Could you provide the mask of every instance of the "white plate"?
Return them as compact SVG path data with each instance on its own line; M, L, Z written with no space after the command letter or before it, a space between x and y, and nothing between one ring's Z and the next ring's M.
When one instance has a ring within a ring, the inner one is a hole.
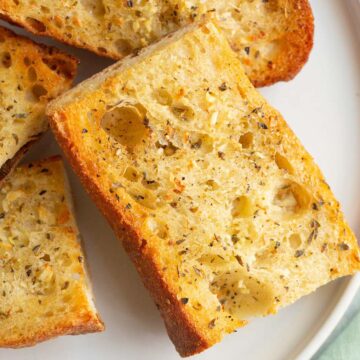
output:
M323 170L337 197L341 201L348 220L359 236L360 228L360 86L360 42L350 19L346 0L314 0L312 4L316 20L315 46L309 62L294 81L274 86L261 91L272 104L280 110ZM76 177L69 169L70 178L76 203L78 221L84 240L92 275L97 304L107 328L104 333L72 337L64 337L41 344L33 348L20 350L0 350L0 359L12 360L35 359L81 360L106 359L150 359L163 360L180 359L165 333L161 319L152 301L143 287L133 267L106 222L84 192ZM295 304L281 311L278 315L253 321L250 325L227 337L219 344L193 359L217 359L221 358L255 360L309 359L333 329L349 304L359 284L360 278L339 280L322 288L315 293L302 299ZM86 77L111 63L83 51L71 49L70 51L81 58L79 80ZM40 158L59 151L49 133L32 151L29 157Z

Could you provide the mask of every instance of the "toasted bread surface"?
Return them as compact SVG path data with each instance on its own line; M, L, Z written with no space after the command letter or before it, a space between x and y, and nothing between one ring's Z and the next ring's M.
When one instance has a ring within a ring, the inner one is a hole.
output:
M6 179L0 190L1 217L0 224L0 347L22 347L32 345L59 335L74 334L103 331L103 324L98 315L92 297L91 290L85 270L85 259L81 249L79 235L75 221L63 163L60 157L53 157L42 161L20 166Z
M345 221L336 200L319 169L279 113L269 105L250 83L237 56L231 49L222 33L214 23L205 21L184 28L142 51L110 67L52 102L47 111L53 131L89 193L106 216L130 255L163 316L170 336L180 354L186 356L202 351L254 317L272 314L337 277L351 274L360 268L359 250L355 237Z
M239 54L247 74L255 86L264 86L279 81L292 79L307 61L312 46L314 29L312 12L308 0L224 0L220 1L216 0L173 0L167 1L161 0L141 1L105 0L59 1L40 0L35 3L30 0L0 0L0 13L4 18L22 26L37 34L48 35L70 44L88 49L102 55L120 59L132 52L146 46L171 32L191 23L206 13L215 13L233 48Z
M29 40L19 36L0 26L0 81L1 85L0 98L0 181L10 172L35 140L46 130L48 126L45 116L45 107L48 101L69 88L75 75L77 62L74 58L53 48L36 44Z

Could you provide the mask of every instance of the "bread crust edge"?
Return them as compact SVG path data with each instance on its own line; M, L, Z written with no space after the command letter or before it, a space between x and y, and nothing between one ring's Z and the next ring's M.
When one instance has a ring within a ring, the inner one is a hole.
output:
M30 347L37 345L37 344L60 336L67 335L77 335L91 333L100 332L104 330L104 324L97 314L95 317L88 313L86 320L80 323L75 325L59 326L51 331L45 331L41 333L37 333L36 336L25 337L21 339L0 342L0 348L11 348L15 349L19 348Z
M140 235L140 233L129 224L124 221L125 216L121 210L115 207L110 198L109 194L105 193L93 180L91 176L88 172L78 153L72 145L72 139L67 133L60 128L62 114L55 113L49 116L50 126L58 142L65 154L75 172L79 177L84 187L90 196L107 220L135 266L141 278L144 285L150 293L165 323L166 329L169 336L179 354L183 357L190 356L202 352L221 340L222 336L219 334L215 335L211 338L207 337L205 331L201 332L187 315L176 296L162 278L160 268L151 252L146 251L146 242Z
M296 5L301 8L300 15L294 19L297 23L296 30L288 33L283 41L286 43L285 51L282 51L274 67L267 72L266 72L257 79L251 79L251 81L255 87L263 87L272 85L278 82L284 81L286 82L292 80L302 69L308 60L314 43L314 32L315 28L314 23L314 18L311 6L308 0L296 0Z
M314 19L311 6L308 0L294 0L299 9L300 16L296 16L295 20L297 23L296 30L288 33L285 40L286 44L285 51L281 51L281 56L278 56L275 66L258 76L253 77L250 73L248 76L255 87L263 87L272 85L278 82L292 80L301 70L307 61L313 48L314 28ZM100 51L97 47L71 39L65 38L60 31L48 30L41 32L37 31L16 15L10 15L8 10L0 9L0 18L14 25L19 26L36 35L47 36L53 37L57 40L75 47L93 52L97 55L109 58L115 60L121 60L125 57L119 57L119 54L109 51L105 53Z

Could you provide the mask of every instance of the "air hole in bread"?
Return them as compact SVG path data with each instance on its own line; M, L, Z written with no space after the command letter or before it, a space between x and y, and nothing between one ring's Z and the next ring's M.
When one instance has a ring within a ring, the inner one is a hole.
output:
M254 213L254 206L251 200L248 196L239 196L233 200L232 207L232 216L235 217L240 218L244 218L251 217Z
M210 179L211 180L207 180L205 184L207 185L209 190L216 190L220 188L219 184L214 180Z
M80 0L80 4L83 6L86 11L96 17L100 17L105 15L106 11L105 7L102 0Z
M136 182L138 181L140 177L139 174L135 168L131 167L127 167L123 175L126 179L132 182Z
M248 132L242 135L241 134L239 141L243 148L246 149L250 148L252 146L254 137L252 132Z
M149 217L146 221L147 228L154 234L159 237L159 238L164 239L168 237L168 233L167 226L159 221L152 217Z
M232 269L223 272L219 271L217 276L213 280L210 285L210 289L217 297L223 309L235 317L242 320L251 318L255 316L261 316L268 315L271 311L273 300L273 295L271 287L261 282L256 278L248 276L245 269L236 270Z
M125 56L131 53L132 51L133 50L131 45L127 40L123 39L119 39L115 41L115 46L118 52L123 56Z
M300 234L296 233L289 235L289 242L290 246L294 249L298 249L302 244L302 239Z
M18 0L13 0L13 2L15 5L19 5L20 3L20 1Z
M273 201L274 205L284 212L284 215L291 215L300 214L309 209L312 200L311 196L304 186L292 181L288 180L276 189L275 194Z
M145 124L146 122L146 110L141 104L134 101L124 101L117 105L111 108L106 112L101 121L101 126L105 132L107 132L111 137L129 150L142 143L146 138L149 131Z
M73 78L74 68L72 63L68 61L64 61L64 60L54 56L49 56L51 57L45 57L42 59L45 64L52 70L57 72L59 75L63 75L67 78Z
M28 70L28 78L31 82L35 82L37 79L37 73L34 67L31 66Z
M169 141L165 144L161 144L158 140L155 145L156 145L157 148L162 149L163 149L163 153L167 156L171 156L175 154L178 149L171 141Z
M275 155L275 162L279 169L282 169L286 171L290 174L294 174L294 169L288 159L279 153L277 152Z
M208 135L194 132L189 135L189 139L190 147L193 149L205 154L212 152L214 147L213 143L213 139L209 136Z
M26 22L31 29L36 32L41 33L45 32L47 28L46 28L45 24L40 21L36 19L31 17L27 17L26 20Z
M32 88L32 93L36 101L38 101L43 97L47 95L48 93L47 89L43 86L39 84L35 84Z
M179 119L183 121L190 121L194 119L195 113L193 109L189 106L185 105L181 103L176 103L178 104L174 104L171 108L173 114Z
M28 66L32 65L31 64L31 61L26 55L23 60L25 65Z
M12 58L10 53L6 51L7 52L3 52L1 56L1 61L2 65L6 68L10 68L12 65Z
M161 88L159 89L154 91L154 96L158 103L165 106L169 106L172 104L173 100L172 96L171 95L166 89Z

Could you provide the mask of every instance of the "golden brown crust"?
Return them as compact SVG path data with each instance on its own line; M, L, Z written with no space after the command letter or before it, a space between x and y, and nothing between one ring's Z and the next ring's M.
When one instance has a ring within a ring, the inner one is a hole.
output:
M282 40L283 48L275 62L269 65L268 70L265 72L259 73L251 80L255 87L261 87L268 86L280 81L288 81L293 79L300 71L307 61L313 47L314 29L314 19L311 7L308 0L289 1L289 5L293 7L295 15L293 20L294 24L293 29L284 35L284 39Z
M300 71L308 59L313 46L314 28L314 20L310 4L308 0L292 0L286 3L291 14L289 24L289 29L278 42L281 46L281 50L274 60L269 62L265 65L256 65L256 62L247 69L248 75L254 86L259 87L268 86L280 81L288 81L294 78ZM53 27L43 29L32 26L19 15L15 11L6 1L0 1L0 17L13 24L20 26L37 35L46 35L73 46L89 50L100 56L105 56L116 60L124 58L117 53L108 48L104 53L104 48L95 46L90 43L76 39L73 37L66 37L61 29Z
M0 341L0 347L7 348L21 348L34 346L41 342L43 342L55 338L59 336L68 335L78 335L90 333L100 332L104 330L104 325L100 318L91 318L89 315L89 318L84 320L81 324L70 325L58 327L50 331L45 331L41 333L37 333L35 337L26 337L19 339L15 341Z
M172 340L181 356L189 356L200 352L213 345L204 337L198 332L178 300L161 277L161 272L154 257L146 248L146 244L133 227L129 224L125 223L124 218L127 216L117 207L113 203L106 192L94 182L92 177L76 150L72 146L71 137L62 133L59 127L60 118L55 117L49 119L52 130L57 140L64 151L67 158L90 196L99 208L109 222L118 238L120 239L125 249L135 265L140 275L145 286L151 294L164 320L169 336Z

